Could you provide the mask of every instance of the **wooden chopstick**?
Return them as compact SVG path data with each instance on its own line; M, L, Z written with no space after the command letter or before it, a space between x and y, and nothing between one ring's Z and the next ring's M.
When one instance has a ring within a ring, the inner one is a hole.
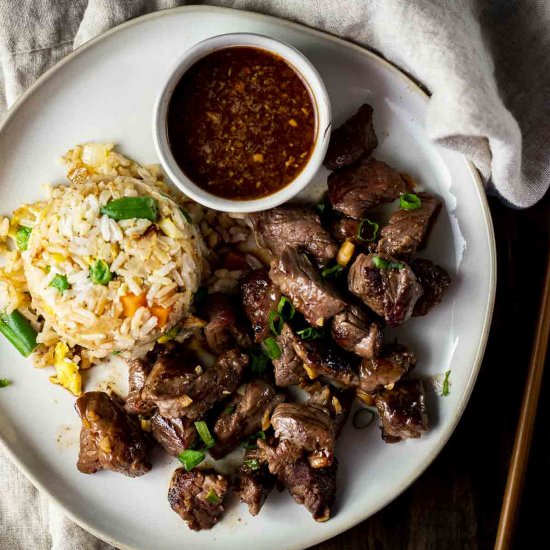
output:
M541 302L538 320L520 414L516 431L515 440L508 472L508 475L494 549L499 550L507 550L511 547L529 455L542 380L545 360L550 332L550 256L549 254L546 272L544 288Z

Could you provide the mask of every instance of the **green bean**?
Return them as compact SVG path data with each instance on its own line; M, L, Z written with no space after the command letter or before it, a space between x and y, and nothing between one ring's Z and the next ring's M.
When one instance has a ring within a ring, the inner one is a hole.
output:
M27 357L33 352L37 345L37 333L26 318L16 309L10 314L5 314L0 315L0 331L23 356Z
M158 218L158 206L156 200L151 197L124 197L122 198L113 200L109 202L101 208L101 213L117 221L136 218L147 219L155 223Z

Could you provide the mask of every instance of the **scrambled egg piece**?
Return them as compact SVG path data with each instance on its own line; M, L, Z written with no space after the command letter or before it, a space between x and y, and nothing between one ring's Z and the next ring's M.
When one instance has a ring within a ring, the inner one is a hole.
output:
M63 386L76 396L80 396L82 393L82 381L78 365L70 360L69 355L69 348L63 341L56 344L54 355L54 364L56 371L56 376L52 376L49 378L51 382Z

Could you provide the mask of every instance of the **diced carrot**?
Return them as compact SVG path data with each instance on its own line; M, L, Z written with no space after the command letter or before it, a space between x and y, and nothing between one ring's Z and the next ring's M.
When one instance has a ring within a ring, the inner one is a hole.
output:
M120 297L123 308L123 312L126 317L132 317L135 313L140 307L146 307L147 303L146 297L146 293L139 295L135 295L130 293Z
M248 268L248 265L244 256L245 255L232 251L230 251L225 257L223 263L223 268L231 271L234 270L244 270Z
M171 310L160 306L152 306L149 308L152 315L158 319L158 327L163 327L167 324L169 314Z

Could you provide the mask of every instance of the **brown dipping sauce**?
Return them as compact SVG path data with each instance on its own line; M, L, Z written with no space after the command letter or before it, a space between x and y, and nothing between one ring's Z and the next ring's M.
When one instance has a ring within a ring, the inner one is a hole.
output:
M206 191L223 198L242 200L258 199L275 193L293 181L307 164L313 148L315 136L315 112L309 91L293 68L280 57L263 50L251 47L230 47L212 53L201 59L187 71L177 85L169 104L167 119L170 148L178 165L193 182Z

